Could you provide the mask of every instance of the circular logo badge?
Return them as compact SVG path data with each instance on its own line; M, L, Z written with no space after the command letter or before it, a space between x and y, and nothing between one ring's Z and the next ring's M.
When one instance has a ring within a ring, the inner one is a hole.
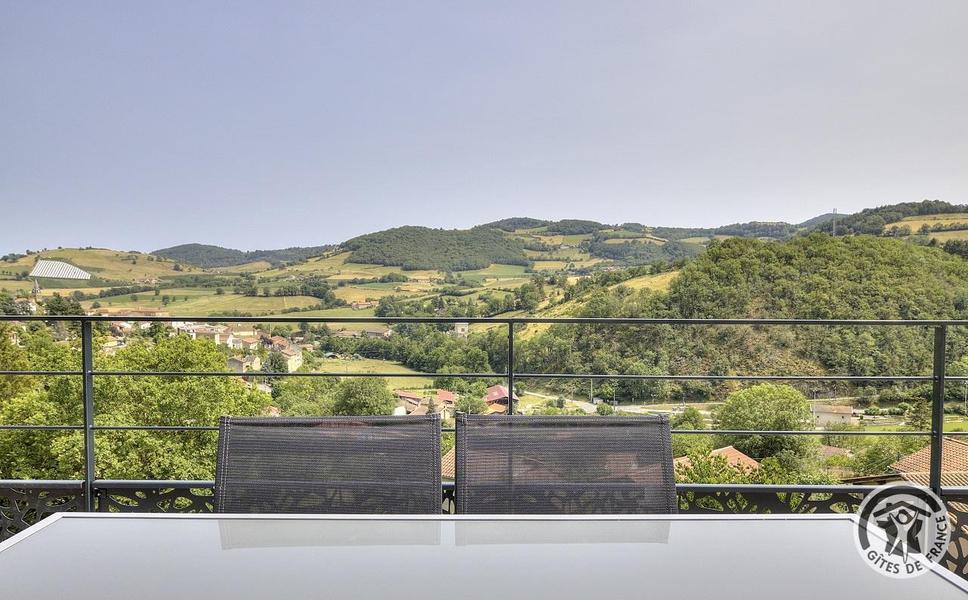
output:
M939 497L927 488L902 482L888 484L878 487L865 497L858 510L858 521L855 533L855 540L858 551L866 563L879 573L896 578L911 578L930 571L928 563L937 562L946 554L951 534L951 525L948 519L946 507Z

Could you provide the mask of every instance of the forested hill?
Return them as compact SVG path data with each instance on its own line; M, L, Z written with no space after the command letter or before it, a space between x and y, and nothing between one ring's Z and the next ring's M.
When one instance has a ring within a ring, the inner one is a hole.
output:
M198 244L185 244L155 251L151 254L179 262L190 264L205 268L214 268L235 266L258 261L265 261L275 265L286 262L294 262L321 255L333 249L334 246L296 247L273 250L264 250L244 251L212 245Z
M410 226L406 226L364 235L348 240L342 246L352 252L350 260L354 262L398 266L406 270L431 269L452 270L468 270L485 268L493 263L517 265L527 265L529 261L524 252L524 245L521 240L507 236L500 229L478 228L467 230L449 230Z
M684 317L732 318L741 317L891 319L964 318L968 304L968 262L936 248L916 245L893 239L864 236L835 238L818 233L781 243L765 243L757 240L734 238L711 244L707 250L684 268L669 289L669 307Z

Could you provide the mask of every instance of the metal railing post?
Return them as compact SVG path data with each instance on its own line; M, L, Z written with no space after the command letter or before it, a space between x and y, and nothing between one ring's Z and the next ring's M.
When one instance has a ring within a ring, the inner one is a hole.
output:
M83 391L84 419L85 482L84 487L84 503L85 511L92 512L94 503L93 498L95 473L94 434L94 401L93 380L94 376L93 361L93 323L85 318L81 323L81 336Z
M946 355L946 341L947 327L943 325L934 328L933 382L932 397L931 449L929 483L932 491L940 496L941 492L942 458L944 422L944 410Z
M513 416L514 412L514 326L514 322L510 320L508 322L508 360L507 371L508 393L508 414Z

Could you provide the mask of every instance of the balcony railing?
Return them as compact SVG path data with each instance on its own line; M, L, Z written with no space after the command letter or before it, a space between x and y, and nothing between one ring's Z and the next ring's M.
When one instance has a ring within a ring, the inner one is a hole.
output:
M79 328L81 360L80 370L0 370L2 376L75 376L82 379L83 424L1 424L0 430L62 430L83 432L84 480L0 480L0 541L52 513L62 511L138 512L212 512L213 481L97 480L95 437L101 431L218 431L216 425L155 426L149 425L95 425L94 380L98 376L161 377L241 377L247 379L273 377L344 377L429 378L442 376L459 379L505 379L511 391L517 379L552 379L774 382L931 383L931 430L917 431L790 431L677 429L673 434L698 435L800 435L927 436L930 440L930 487L944 498L956 526L944 564L968 579L968 487L942 487L941 466L943 436L966 436L968 432L944 432L944 398L946 382L968 382L968 376L952 377L945 373L948 328L968 326L968 321L948 320L669 319L631 318L579 318L345 317L269 316L254 317L82 316L0 315L0 321L74 322ZM481 323L507 326L507 369L496 373L251 372L211 371L183 372L96 370L94 366L94 322L126 320L137 322L379 324L434 324ZM600 326L772 326L909 327L928 328L933 334L933 366L931 375L771 375L534 373L515 371L515 327L530 324L576 324ZM789 485L679 484L677 489L681 513L783 513L853 512L873 486L835 485L809 486ZM455 512L453 484L442 485L442 511ZM509 393L508 413L515 413L513 393Z

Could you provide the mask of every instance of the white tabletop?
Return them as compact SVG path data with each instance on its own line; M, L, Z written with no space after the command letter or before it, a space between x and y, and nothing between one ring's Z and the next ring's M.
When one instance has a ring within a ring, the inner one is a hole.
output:
M0 544L0 587L3 597L43 600L177 599L190 598L246 600L280 598L426 599L441 597L499 600L650 598L785 599L805 598L940 599L965 597L968 586L942 568L917 578L898 581L874 572L860 559L853 542L853 522L849 516L748 516L452 517L393 517L262 515L125 515L61 513Z

